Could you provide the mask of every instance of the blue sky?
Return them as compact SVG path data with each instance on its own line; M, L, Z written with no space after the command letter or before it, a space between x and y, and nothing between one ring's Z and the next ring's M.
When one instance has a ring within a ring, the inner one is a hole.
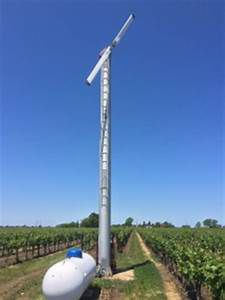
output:
M224 138L223 123L224 75L225 71L224 14L224 1L61 1L2 1L1 2L2 20L1 32L2 40L1 60L2 104L1 108L3 137L1 141L2 183L0 224L50 225L73 220L79 220L98 209L98 154L99 132L99 77L91 87L85 86L85 79L96 61L99 51L111 41L131 11L136 14L136 20L119 46L113 52L112 65L112 223L122 222L128 216L132 216L137 223L144 220L159 221L169 221L178 225L195 223L208 217L216 218L224 224L225 208L223 193L223 158L222 143Z

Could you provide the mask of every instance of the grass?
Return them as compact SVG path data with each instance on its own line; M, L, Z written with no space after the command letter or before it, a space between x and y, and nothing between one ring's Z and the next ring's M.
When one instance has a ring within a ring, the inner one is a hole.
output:
M54 254L39 258L28 261L4 268L0 269L0 299L8 300L23 299L27 299L38 300L45 299L42 297L41 286L43 276L49 267L57 262L61 260L65 257L66 250ZM4 294L4 297L1 293L1 285L3 289L7 286L7 293Z
M135 271L135 280L133 284L131 284L131 290L129 290L129 299L141 299L162 300L166 299L166 298L164 294L164 290L162 281L160 276L156 268L152 262L148 261L147 264L144 265L140 267L135 268L134 273Z
M130 269L134 269L134 273L135 277L133 281L127 282L116 280L113 281L105 279L95 279L92 285L93 288L99 288L114 289L119 292L120 299L127 300L151 299L152 300L165 300L163 285L161 278L153 263L147 260L145 256L135 233L133 233L125 250L123 253L117 253L116 257L117 267L118 271L124 271ZM26 300L43 300L41 289L41 285L44 274L51 265L61 260L65 257L66 249L64 251L43 257L5 268L0 269L0 299L9 300L21 299ZM4 289L7 285L7 294L1 295L1 287Z
M162 280L158 271L153 263L146 259L137 237L135 233L133 233L126 248L125 252L117 254L116 260L117 264L117 268L121 271L126 270L133 268L135 277L133 281L126 282L118 281L113 281L105 279L96 279L93 284L94 286L104 288L117 289L120 294L120 298L126 300L137 300L141 299L162 300L166 300L166 297L164 293L164 289Z
M57 253L55 253L51 255L45 256L38 258L14 265L0 269L0 280L1 284L5 282L8 282L16 278L18 278L18 276L23 276L36 271L44 268L49 267L50 264L53 264L59 260L65 257L66 249L65 251L61 251Z
M44 273L41 275L25 281L21 288L14 290L5 299L10 300L11 300L18 299L16 300L22 299L26 300L30 299L39 300L43 300L45 299L42 294L41 286Z
M117 253L116 257L116 261L117 269L122 271L123 270L130 269L137 265L142 264L146 262L146 258L140 246L140 244L135 233L132 233L131 237L125 250L123 253Z

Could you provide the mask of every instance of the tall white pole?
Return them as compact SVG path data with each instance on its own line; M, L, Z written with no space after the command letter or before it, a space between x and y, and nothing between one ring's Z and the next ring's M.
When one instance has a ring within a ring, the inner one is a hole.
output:
M99 221L99 230L98 253L98 260L99 274L107 276L111 275L111 246L110 248L111 232L110 228L111 222L111 106L110 83L111 52L117 46L133 21L135 16L131 14L126 21L119 32L113 40L112 43L103 50L97 63L85 81L89 86L93 81L100 70L101 70L101 126L100 153L100 186Z
M99 234L98 257L99 271L101 275L108 276L112 275L111 268L111 244L110 246L111 238L111 171L111 108L110 85L110 76L111 58L111 54L108 59L104 62L101 68L101 84L100 88L101 98L101 115L100 119L101 125L100 150L100 192L99 215Z

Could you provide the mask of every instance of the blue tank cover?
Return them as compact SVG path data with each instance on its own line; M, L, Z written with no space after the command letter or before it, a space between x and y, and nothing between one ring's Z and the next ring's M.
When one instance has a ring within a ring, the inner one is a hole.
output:
M82 258L82 250L79 248L72 248L68 250L66 256L68 258L75 257Z

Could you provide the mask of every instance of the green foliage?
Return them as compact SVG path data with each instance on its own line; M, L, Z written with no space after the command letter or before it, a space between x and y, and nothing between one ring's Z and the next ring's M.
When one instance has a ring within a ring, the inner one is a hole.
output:
M52 228L39 228L0 228L0 255L2 256L9 255L17 253L17 250L22 249L26 250L32 248L48 247L48 248L53 246L54 248L61 244L68 244L68 247L72 242L76 242L82 245L82 248L86 249L92 247L96 243L97 239L97 229L75 228L62 228L58 227Z
M195 228L201 228L201 223L202 222L198 221L195 226Z
M161 226L161 227L166 228L171 228L175 227L173 224L166 221L162 223Z
M187 225L183 225L180 227L185 228L191 228L191 226L186 224Z
M200 294L202 284L203 285L208 287L211 291L215 299L220 300L224 299L225 289L225 229L188 229L184 228L180 229L154 229L139 229L139 231L145 241L164 262L169 265L170 270L178 276L182 276L185 281L194 286L198 297Z
M159 222L155 222L157 223L152 224L152 227L161 227L161 223Z
M221 227L218 223L218 221L214 219L206 219L203 221L203 225L206 227L210 228L214 228Z
M69 223L63 223L56 226L56 227L69 228L79 228L79 222L77 221L78 222L73 222L73 221Z
M142 248L141 250L140 244L138 240L137 236L134 232L130 234L132 235L131 236L125 249L126 250L121 253L117 252L116 260L117 264L117 268L122 270L123 269L132 268L136 265L138 265L145 262L146 260L146 258L144 254ZM121 229L121 233L123 230L124 229Z
M132 231L132 228L130 227L116 227L112 228L112 236L115 237L116 237L118 251L120 251L121 252L127 243Z
M128 217L125 221L124 225L129 227L132 226L133 220L133 218L132 217Z
M94 213L92 213L86 218L81 221L81 227L85 227L94 228L98 227L99 217L99 215L93 212Z

